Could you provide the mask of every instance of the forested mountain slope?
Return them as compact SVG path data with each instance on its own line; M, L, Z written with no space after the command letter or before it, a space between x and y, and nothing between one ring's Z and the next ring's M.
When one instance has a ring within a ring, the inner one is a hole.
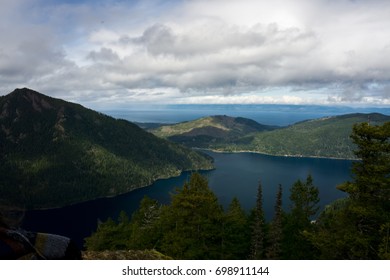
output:
M381 114L374 113L370 114L351 114L317 119L300 122L288 127L269 132L255 134L252 141L248 144L246 148L254 151L276 155L301 156L325 157L338 158L347 158L351 159L355 158L353 151L357 149L350 137L352 130L354 124L368 122L372 125L378 125L390 120L390 116L386 116Z
M212 160L201 154L159 138L124 120L118 120L86 108L80 105L49 97L29 89L20 89L0 98L0 197L10 203L18 204L29 209L33 208L56 207L106 196L112 196L151 184L156 179L177 175L184 170L212 169Z

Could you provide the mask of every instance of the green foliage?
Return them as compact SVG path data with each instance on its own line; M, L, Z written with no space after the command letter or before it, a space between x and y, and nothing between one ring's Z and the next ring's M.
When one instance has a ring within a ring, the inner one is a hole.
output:
M350 215L350 211L348 209L351 202L349 198L345 198L336 201L326 207L324 211L320 215L317 220L314 228L314 232L305 232L305 235L315 247L319 249L316 255L316 258L321 259L352 259L356 258L354 252L358 246L359 243L356 239L356 234L354 231L354 224L355 222Z
M222 259L245 259L249 256L250 236L250 230L248 218L245 212L241 207L239 200L234 197L225 215L222 236L223 240L222 247Z
M296 217L297 220L299 220L300 224L306 224L310 223L310 218L318 212L319 208L318 204L320 200L319 197L319 192L318 188L314 186L312 176L309 174L306 179L306 182L301 182L299 179L295 182L290 191L290 200L292 204L291 208L291 214Z
M305 223L305 227L299 226L298 220L303 217L290 214L289 220L283 219L282 202L282 189L280 185L277 193L274 218L270 225L265 222L262 201L262 184L258 185L257 202L250 218L243 210L237 198L234 198L224 214L215 196L208 186L207 179L196 173L192 175L189 181L172 196L172 204L161 207L156 201L146 197L141 201L139 209L133 214L130 222L124 212L120 216L117 223L111 220L99 224L97 232L85 240L87 249L93 251L116 250L137 250L154 249L176 259L247 259L277 259L286 258L287 253L291 255L291 250L299 250L287 258L309 258L313 256L303 231L308 229L310 225ZM311 177L309 176L305 183L298 181L293 188L296 193L297 185L305 185L309 189L313 187ZM285 247L285 242L293 242L289 247ZM305 195L297 196L301 200Z
M244 259L248 256L250 236L250 229L247 216L241 207L237 198L233 200L228 210L224 213L215 196L208 186L207 179L196 172L185 185L172 196L172 204L161 207L156 201L146 197L142 200L138 209L132 216L130 221L123 212L116 223L111 219L99 224L96 232L86 239L86 247L88 251L125 250L135 250L156 249L164 254L177 259Z
M110 218L104 222L100 222L98 225L97 231L89 237L85 239L85 245L88 250L92 251L115 250L120 250L128 248L128 234L130 230L129 224L125 218L125 220L121 220L117 223ZM124 214L121 214L122 219Z
M319 219L315 234L309 235L313 243L321 251L320 258L349 259L370 259L389 258L388 243L389 239L388 228L390 221L390 121L380 126L364 123L355 125L351 137L358 148L355 153L361 160L353 165L354 181L342 184L339 188L350 195L341 206L324 212Z
M364 201L368 200L371 202L374 200L379 203L388 202L390 199L390 142L390 121L382 126L374 126L364 123L354 126L352 135L351 136L354 142L359 148L355 153L360 160L353 165L353 172L355 176L355 182L345 189L354 199Z
M136 210L132 216L130 225L131 231L129 237L129 241L128 248L133 250L142 249L154 249L160 237L160 224L161 206L157 201L145 196L141 202L139 207L137 211Z
M258 189L257 193L256 206L253 210L252 217L253 215L252 224L252 234L251 241L250 254L249 259L263 259L265 256L265 245L266 227L263 208L263 203L262 186L259 181Z
M380 232L382 237L382 241L380 245L379 252L379 258L382 259L390 260L390 222L386 222L388 223L382 225L381 228Z
M85 239L85 245L88 251L119 250L128 249L132 250L145 249L154 249L157 242L160 237L159 222L161 211L161 207L156 200L153 200L147 197L144 197L140 204L138 210L133 213L131 220L130 221L125 212L121 212L116 222L109 218L106 222L99 222L97 231Z
M150 184L157 179L179 175L182 170L212 169L212 161L209 157L183 147L158 138L127 121L118 120L75 104L43 95L28 89L20 89L0 99L0 195L13 203L24 206L28 209L56 207L106 196L111 196L130 191Z
M172 203L169 207L165 207L161 217L163 228L163 235L161 247L161 252L173 257L181 259L217 259L221 258L221 246L222 238L221 233L223 214L222 208L218 203L217 198L213 192L208 188L207 180L199 174L195 173L191 177L189 182L184 185L183 189L179 190L172 198Z
M266 255L267 259L280 259L282 256L282 247L283 231L282 218L283 220L282 199L282 187L280 184L279 186L276 199L275 208L275 214L272 222L270 228L268 235L268 246L266 251Z
M284 217L284 233L283 250L284 258L289 259L310 259L314 258L315 254L314 248L305 235L305 232L312 231L311 217L315 215L318 212L319 194L318 188L314 186L312 176L308 175L305 182L298 180L293 185L290 190L291 212Z

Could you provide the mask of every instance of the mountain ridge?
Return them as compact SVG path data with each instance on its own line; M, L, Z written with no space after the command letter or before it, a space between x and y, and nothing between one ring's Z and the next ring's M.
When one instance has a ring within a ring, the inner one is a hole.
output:
M0 195L10 202L21 204L28 209L59 207L101 197L113 196L149 185L156 180L179 175L183 171L190 170L213 169L212 161L209 157L157 137L128 121L117 119L84 107L78 104L47 96L26 88L18 89L7 95L0 97L0 172L1 176L0 187Z
M172 125L162 125L161 127L150 129L151 132L160 137L166 138L172 141L192 147L203 148L207 148L210 143L231 143L248 134L261 131L269 131L278 128L278 126L272 126L261 124L253 120L241 117L232 117L224 115L214 115Z

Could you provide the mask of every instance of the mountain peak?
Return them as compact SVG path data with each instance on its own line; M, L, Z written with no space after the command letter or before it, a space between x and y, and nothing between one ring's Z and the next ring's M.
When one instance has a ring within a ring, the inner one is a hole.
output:
M10 98L15 97L23 97L32 100L38 98L49 98L49 97L43 94L29 88L23 87L25 88L17 88L13 91L4 97L6 97Z
M49 109L53 109L53 105L51 103L51 98L38 92L28 88L19 88L2 98L6 102L1 102L2 108L0 108L2 114L9 114L11 110L14 111L18 110L19 112L24 111L31 111L40 113L45 110ZM9 108L13 106L15 108Z
M17 88L12 92L8 94L10 95L33 94L42 95L42 94L36 91L26 87L22 88Z

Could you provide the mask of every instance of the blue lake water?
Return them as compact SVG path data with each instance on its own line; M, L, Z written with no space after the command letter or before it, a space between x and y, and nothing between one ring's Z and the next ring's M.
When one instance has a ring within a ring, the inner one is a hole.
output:
M215 159L215 170L202 172L208 179L210 187L217 195L221 204L226 208L235 195L240 201L244 209L248 211L255 205L257 188L260 179L263 187L264 208L267 220L272 219L277 187L281 183L283 187L283 207L288 211L289 205L288 196L291 185L298 179L304 180L309 173L313 176L315 185L320 189L321 207L346 195L335 188L338 184L351 179L350 174L351 161L343 160L308 158L276 157L251 153L239 153L235 154L207 152ZM138 189L129 193L112 198L104 198L58 209L27 212L24 222L24 227L31 230L61 234L71 237L81 246L85 237L90 235L96 228L98 220L105 220L109 217L117 218L122 209L130 215L139 205L140 200L146 195L165 204L170 202L170 195L177 187L181 187L190 176L190 172L184 172L181 176L169 179L159 180L149 187Z

